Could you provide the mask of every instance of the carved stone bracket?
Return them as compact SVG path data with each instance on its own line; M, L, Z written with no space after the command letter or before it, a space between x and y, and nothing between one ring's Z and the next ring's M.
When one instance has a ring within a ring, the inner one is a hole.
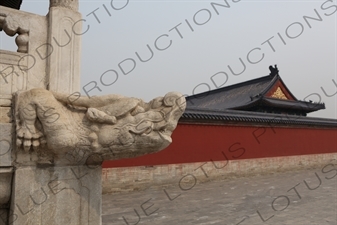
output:
M12 36L18 34L18 35L15 40L16 44L17 44L18 48L17 52L26 53L28 53L29 33L29 27L28 23L29 19L25 16L24 16L17 14L12 14L0 13L0 30L3 30L7 35Z
M34 89L18 93L15 98L16 144L19 149L17 155L23 154L30 155L29 159L32 163L54 165L67 165L100 164L104 160L109 160L134 157L159 151L165 148L172 142L171 135L186 107L185 98L179 93L171 92L162 97L158 97L147 103L138 98L130 98L118 95L95 96L91 98L55 93L42 89ZM18 160L15 162L23 164L28 163Z

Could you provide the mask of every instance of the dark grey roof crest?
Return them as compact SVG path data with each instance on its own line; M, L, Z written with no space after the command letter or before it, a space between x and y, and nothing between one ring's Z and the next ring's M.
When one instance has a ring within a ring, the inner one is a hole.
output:
M279 75L279 71L276 64L275 65L273 68L271 65L269 66L270 74L268 75L272 76Z

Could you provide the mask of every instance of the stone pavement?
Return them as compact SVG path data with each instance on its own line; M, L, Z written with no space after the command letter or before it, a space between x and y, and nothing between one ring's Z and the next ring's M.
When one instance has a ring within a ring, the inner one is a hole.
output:
M274 225L337 225L337 165L327 164L319 168L266 174L248 177L232 178L201 183L195 180L192 175L185 177L182 181L190 180L190 183L182 182L163 187L155 187L142 191L127 193L109 194L103 195L103 225L143 224L150 225L178 225L183 224L212 225L253 225L257 224Z

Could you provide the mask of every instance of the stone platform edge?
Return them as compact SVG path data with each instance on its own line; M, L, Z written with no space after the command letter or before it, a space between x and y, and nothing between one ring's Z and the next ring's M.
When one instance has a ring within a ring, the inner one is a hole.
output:
M103 194L112 193L128 192L146 189L150 187L159 187L173 185L181 185L190 182L205 182L217 179L227 179L235 177L250 176L267 174L287 171L292 170L299 170L313 168L318 168L330 164L337 165L337 153L330 153L328 154L319 154L292 156L265 158L251 159L201 162L196 163L174 164L150 166L125 167L113 168L103 168L102 173L102 188Z

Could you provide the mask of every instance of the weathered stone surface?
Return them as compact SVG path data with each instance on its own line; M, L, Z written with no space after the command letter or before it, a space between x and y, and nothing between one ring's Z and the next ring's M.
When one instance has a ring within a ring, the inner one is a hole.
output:
M24 14L20 15L21 14L13 14L9 13L7 14L1 14L0 17L0 24L1 28L6 34L10 36L15 36L13 35L18 34L17 40L19 40L20 41L16 41L18 45L18 52L27 53L28 51L28 34L30 30L29 27L29 20L28 15ZM23 40L22 36L27 36L26 40L22 41Z
M0 123L0 167L7 167L12 165L12 159L11 157L13 145L12 147L12 134L13 130L12 125L11 123Z
M10 123L12 120L12 112L11 107L0 107L0 123Z
M159 151L168 146L172 141L170 136L177 125L178 120L184 111L186 105L185 98L180 94L173 92L169 93L163 97L156 98L148 103L136 98L129 98L118 95L111 95L87 98L52 92L42 89L34 89L17 93L15 100L16 143L15 164L16 168L12 190L14 194L11 199L11 213L9 223L15 225L59 225L63 224L86 225L101 225L101 195L102 191L101 180L102 169L100 165L103 160L133 157Z
M11 183L13 171L13 168L9 167L10 168L0 168L0 209L3 208L8 208L8 204L10 199L11 193Z
M129 98L118 95L110 95L94 97L75 97L40 89L31 89L33 90L18 93L16 97L16 107L15 111L17 135L17 146L23 149L16 154L36 155L37 159L29 159L34 163L42 164L67 165L99 164L106 160L134 157L159 151L165 148L172 142L171 135L177 124L178 120L184 111L186 105L185 98L179 93L171 92L162 97L155 98L148 103L136 98ZM30 162L16 159L16 163L26 165Z
M18 52L0 50L0 107L0 122L15 122L16 132L16 144L12 142L12 124L1 124L0 166L15 166L15 173L12 188L8 173L4 175L0 174L0 225L59 225L63 224L78 225L101 225L101 164L103 160L134 157L162 150L171 143L171 134L184 110L186 103L182 95L173 92L146 103L139 99L113 95L89 98L76 96L80 88L80 65L82 22L81 15L78 11L78 0L50 0L49 12L45 17L0 6L0 28L9 36L17 35L16 41ZM11 107L15 108L15 114L11 119ZM13 93L18 93L14 100ZM13 193L9 199L11 189Z
M5 97L4 99L2 94L0 97L0 106L3 107L10 107L12 104L11 99Z
M51 52L46 61L47 63L47 71L49 86L49 90L61 93L65 93L68 94L80 91L80 69L81 49L82 19L81 14L77 12L78 6L78 0L50 0L50 7L48 15L49 26L48 39L48 43L51 43L53 47L49 51Z
M8 225L8 209L4 209L0 208L0 225Z
M0 72L1 70L0 79L0 96L2 104L11 103L7 102L12 98L12 93L21 90L25 90L27 87L28 76L27 71L27 61L24 57L21 61L19 59L25 55L22 53L13 52L2 50L0 50ZM19 66L19 61L21 62Z
M4 50L0 50L0 69L1 73L0 80L0 98L4 95L10 95L17 91L30 89L35 87L46 88L46 68L47 64L45 58L47 54L47 36L48 30L47 17L34 14L5 7L0 6L0 27L7 35L11 36L18 35L15 41L18 47L18 52L13 52Z
M70 9L76 11L78 10L79 3L78 0L50 0L50 7L62 7Z
M26 167L21 167L16 169L13 185L13 192L15 193L12 198L11 205L12 214L10 220L10 224L17 225L59 225L63 224L80 225L101 225L101 167L74 166L72 167L67 166L65 167L50 167L46 168Z

